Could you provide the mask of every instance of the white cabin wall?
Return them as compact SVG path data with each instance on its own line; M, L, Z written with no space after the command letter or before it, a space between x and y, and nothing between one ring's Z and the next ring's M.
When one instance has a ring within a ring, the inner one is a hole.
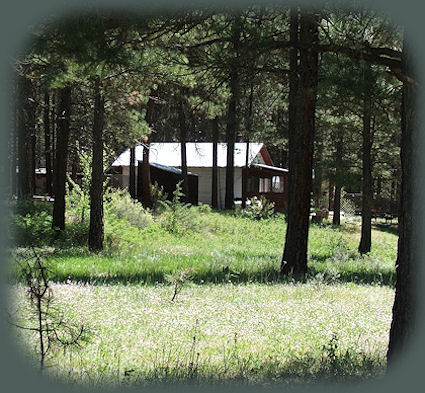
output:
M198 200L199 202L211 205L212 181L212 168L208 167L189 167L188 171L198 175ZM224 207L225 201L226 173L226 168L219 167L218 170L218 204L220 208ZM234 181L234 194L235 198L241 198L242 194L242 168L235 168Z

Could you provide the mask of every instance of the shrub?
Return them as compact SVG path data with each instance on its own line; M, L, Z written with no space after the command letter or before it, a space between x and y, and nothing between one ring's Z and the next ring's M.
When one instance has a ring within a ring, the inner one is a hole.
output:
M163 186L157 185L159 184L155 181L152 187L152 192L153 210L155 211L161 207L161 202L165 202L167 199L168 195L164 190Z
M52 243L55 237L55 232L52 228L52 218L50 214L45 211L35 214L18 215L20 214L13 215L10 229L12 241L19 246L34 245L36 244L40 246L53 244Z
M258 220L267 219L272 217L274 213L274 202L270 202L263 196L262 195L260 199L254 197L250 199L250 204L246 208L241 211L242 215L252 219Z
M119 219L123 219L133 227L140 229L146 228L153 223L152 217L143 207L139 202L133 200L126 190L111 190L106 193L105 210L105 215L108 221L110 221L109 216L114 216Z
M206 204L200 202L197 207L199 212L201 213L205 213L206 214L211 213L212 209L210 205Z
M189 231L197 230L199 225L197 218L198 218L196 209L192 208L190 204L181 202L181 199L184 195L181 190L181 181L176 185L176 189L173 193L173 199L170 201L159 201L162 210L161 217L161 224L169 233L181 235Z
M88 193L88 190L84 189L76 183L68 176L68 181L72 186L71 190L67 193L66 198L66 212L67 220L71 222L76 222L81 223L88 222L90 209L90 201Z

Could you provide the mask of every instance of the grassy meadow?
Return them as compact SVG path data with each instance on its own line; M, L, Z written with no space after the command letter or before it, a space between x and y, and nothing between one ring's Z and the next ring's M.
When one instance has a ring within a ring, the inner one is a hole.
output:
M372 253L362 257L356 252L361 231L357 217L346 218L340 229L327 225L312 225L309 240L309 273L304 283L297 283L289 278L282 282L277 279L285 234L285 220L281 214L265 220L254 220L241 214L215 212L202 206L188 209L176 218L167 210L150 216L143 227L132 224L124 215L105 209L105 252L93 254L75 240L81 231L81 221L68 217L70 224L60 238L50 237L47 229L37 248L49 269L55 302L70 320L81 322L90 330L86 341L78 348L65 350L52 347L46 359L46 372L68 382L86 383L95 386L110 384L128 385L178 381L255 383L312 382L323 379L341 380L376 377L384 371L394 289L397 237L391 228L374 227L372 235ZM18 269L12 269L11 310L20 324L29 323L31 310ZM37 336L32 332L18 328L16 333L30 359L37 360ZM15 259L24 258L29 252L28 245L21 241L14 250ZM180 292L175 294L176 282ZM168 225L175 219L172 229ZM25 231L35 230L28 226Z

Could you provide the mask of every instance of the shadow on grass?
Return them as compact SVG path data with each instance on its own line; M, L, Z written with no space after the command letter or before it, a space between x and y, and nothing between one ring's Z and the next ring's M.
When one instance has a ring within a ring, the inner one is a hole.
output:
M164 285L170 284L168 277L169 272L160 271L120 272L112 273L108 272L90 273L75 272L70 274L52 270L51 273L51 281L59 283L78 283L95 285L114 284ZM224 284L228 283L237 284L245 284L249 283L266 284L295 283L295 280L290 277L279 278L279 270L273 267L268 267L260 271L250 272L238 272L231 269L214 270L202 271L198 272L194 271L190 280L193 284ZM316 283L316 282L328 284L348 283L378 285L388 286L394 288L395 286L395 272L389 271L353 271L331 272L324 271L314 266L309 266L306 279L302 282L309 283ZM14 279L20 281L15 275Z
M398 225L396 224L391 224L377 223L373 223L372 221L372 225L373 229L383 232L389 233L394 235L398 235Z

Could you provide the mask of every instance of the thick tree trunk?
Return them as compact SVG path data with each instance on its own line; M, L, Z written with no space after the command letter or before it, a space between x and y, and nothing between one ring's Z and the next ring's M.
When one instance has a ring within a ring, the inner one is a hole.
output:
M343 135L341 131L339 131L338 140L336 146L336 156L335 165L336 169L335 188L333 210L334 214L333 215L333 225L338 226L340 225L341 203L341 197L343 170L342 166L343 146Z
M133 145L134 146L130 146L130 155L129 176L129 192L130 196L134 199L136 198L136 187L135 166L135 146Z
M218 144L219 134L218 118L217 117L212 120L213 142L213 152L212 175L212 187L211 204L214 209L218 209L218 177L217 154L217 148Z
M51 144L50 119L50 99L49 92L46 88L44 95L43 124L44 122L44 145L45 155L46 177L46 187L45 191L47 195L52 196L52 166L51 151L52 153Z
M18 127L18 199L32 200L35 184L34 146L35 126L35 104L33 87L31 82L28 78L20 77L19 100Z
M312 168L313 146L318 60L317 53L301 48L299 66L297 67L295 50L291 50L290 59L291 77L290 84L290 116L291 120L289 134L289 171L287 228L284 251L281 263L281 274L286 275L291 273L297 278L302 278L307 271L307 251L309 224L310 201L312 188ZM310 13L302 13L300 20L300 40L307 45L314 44L318 42L318 34L317 21L315 15ZM291 40L296 42L298 25L297 20L297 14L296 10L291 10ZM299 81L295 80L299 74ZM296 110L294 107L295 100Z
M372 215L371 208L373 196L372 183L372 163L371 154L372 144L371 123L372 103L370 82L366 75L363 103L363 126L362 137L363 141L362 150L362 162L363 166L362 175L362 216L361 237L358 249L360 254L364 254L370 252L371 248L371 225ZM365 73L369 70L366 67Z
M240 16L238 14L232 24L232 43L235 57L232 61L232 63L229 82L231 95L228 108L226 132L227 151L226 174L225 205L225 209L233 209L234 205L234 150L236 138L239 130L239 117L237 113L240 97L240 83L238 71L239 65L239 54L241 26Z
M250 136L252 132L253 114L253 98L254 86L251 81L250 89L249 102L248 111L246 119L246 146L245 167L245 171L243 171L242 184L242 208L246 208L247 190L247 173L249 165L249 146Z
M103 138L104 116L104 100L100 78L96 78L94 86L94 116L92 134L93 143L92 150L92 163L91 167L92 171L90 189L90 215L89 238L88 242L89 250L97 252L103 250L104 246L104 226L103 191L103 182L104 178L103 165Z
M412 193L415 186L413 167L414 142L417 138L416 99L417 87L404 81L402 93L401 122L402 133L401 144L401 167L402 173L401 196L399 215L399 234L396 270L397 275L395 301L393 307L393 317L391 325L387 359L390 366L395 362L396 358L408 349L409 340L413 337L414 330L416 323L417 295L418 259L413 250L415 246L414 237L414 201ZM406 49L406 42L403 44L402 69L403 74L413 77L410 55Z
M142 163L141 184L141 194L139 198L141 197L141 202L145 208L153 208L153 203L152 188L150 171L149 156L150 147L149 142L149 135L143 148L143 159ZM146 119L148 125L151 129L153 127L154 119L154 104L155 106L154 99L150 98L147 104Z
M181 158L181 164L182 178L183 180L181 185L182 187L182 192L184 195L183 200L187 202L189 201L189 194L188 196L189 190L188 184L187 165L186 143L187 137L187 132L183 101L180 101L178 109L179 125L180 133L179 138L180 136Z
M57 135L56 140L55 163L53 182L53 186L54 202L52 228L58 228L61 230L65 229L65 199L66 179L68 155L68 147L70 128L71 100L71 87L67 86L62 88L59 90L57 120Z
M233 209L234 203L234 152L236 137L239 127L237 113L236 113L239 100L239 78L236 68L232 73L230 82L231 96L228 109L226 133L227 150L226 173L225 204L225 209Z
M334 197L333 224L335 226L340 226L341 203L341 190L342 188L340 184L336 184L335 189Z

